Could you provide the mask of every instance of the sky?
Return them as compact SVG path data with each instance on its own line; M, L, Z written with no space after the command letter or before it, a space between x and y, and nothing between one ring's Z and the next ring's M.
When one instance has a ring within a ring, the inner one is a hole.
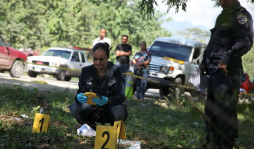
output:
M171 17L173 20L178 21L187 21L191 22L194 26L204 26L208 28L209 29L213 28L215 21L218 15L221 13L222 9L221 7L214 7L214 1L210 0L188 0L187 4L187 8L186 12L182 10L180 10L180 8L178 13L175 13L175 9L173 8L171 8L165 17ZM254 3L247 2L247 0L239 0L239 1L243 7L245 7L250 13L254 18ZM156 6L156 10L158 10L162 12L166 12L167 10L167 6L159 0L158 1L158 6Z

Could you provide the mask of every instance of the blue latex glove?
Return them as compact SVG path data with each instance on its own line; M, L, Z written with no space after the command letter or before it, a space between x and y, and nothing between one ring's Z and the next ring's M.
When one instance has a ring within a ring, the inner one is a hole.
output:
M88 98L86 97L88 96L83 96L84 93L79 93L77 96L77 100L81 103L86 103Z
M102 106L106 104L107 104L108 100L109 99L105 96L101 96L101 98L93 98L92 101L93 102L100 106Z

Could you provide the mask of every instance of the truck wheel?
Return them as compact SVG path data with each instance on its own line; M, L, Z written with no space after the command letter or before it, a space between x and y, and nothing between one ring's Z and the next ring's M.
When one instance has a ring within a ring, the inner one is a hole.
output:
M32 71L28 71L28 75L31 77L36 78L38 74L39 73L36 73Z
M66 81L70 81L71 79L71 77L67 77L67 75L64 80Z
M10 73L11 77L18 78L20 78L21 77L23 73L24 67L23 63L19 61L15 61L13 64L9 73Z
M62 81L64 81L66 76L66 71L64 70L60 70L58 74L56 75L56 79Z
M184 88L180 87L176 87L175 90L175 98L178 99L179 99L179 94L184 93ZM179 77L176 78L174 83L177 85L184 85L182 83L182 79Z

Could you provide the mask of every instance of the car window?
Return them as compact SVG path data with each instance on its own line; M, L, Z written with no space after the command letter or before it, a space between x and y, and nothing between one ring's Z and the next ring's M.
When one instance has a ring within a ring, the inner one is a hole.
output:
M52 56L59 57L63 58L68 59L70 58L71 52L69 51L61 50L57 50L51 49L47 51L42 55L45 56Z
M167 57L176 59L189 62L189 59L190 55L192 51L192 47L190 46L178 44L165 42L156 41L149 50L150 53L151 51L152 56Z
M71 61L78 62L80 62L79 53L78 52L74 52L72 56L72 57Z
M81 52L80 51L82 62L85 62L85 58L83 53Z
M0 37L0 46L4 46L5 48L6 45L3 39Z

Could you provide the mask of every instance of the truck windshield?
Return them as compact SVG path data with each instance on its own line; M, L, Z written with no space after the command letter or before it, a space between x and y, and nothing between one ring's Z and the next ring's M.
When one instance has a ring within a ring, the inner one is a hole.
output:
M70 51L58 50L57 50L52 49L47 51L42 55L45 56L54 56L63 58L68 59L70 58L71 52Z
M189 57L191 53L192 49L192 47L190 46L182 45L171 43L165 42L155 41L151 48L150 48L149 52L151 52L152 56L166 57L173 58L175 59L184 61L189 62Z

